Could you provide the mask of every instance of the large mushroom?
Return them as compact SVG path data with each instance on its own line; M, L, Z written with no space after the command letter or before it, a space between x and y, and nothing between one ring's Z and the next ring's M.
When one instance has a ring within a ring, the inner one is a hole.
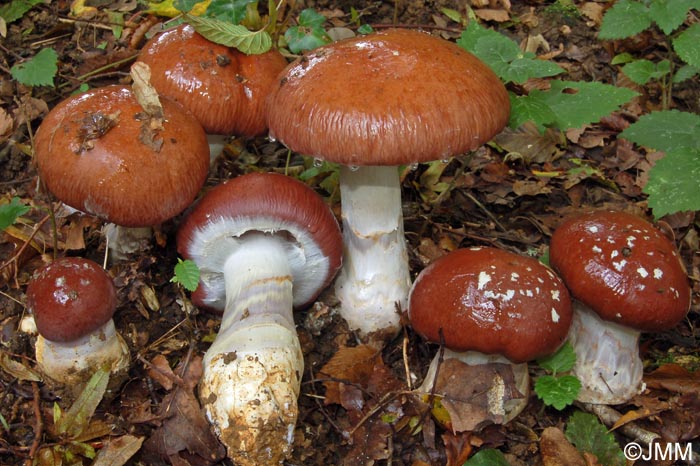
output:
M209 169L208 148L204 131L195 118L176 103L167 99L161 99L162 113L158 116L150 115L138 100L132 88L120 84L95 89L67 98L52 109L42 122L36 134L34 152L42 181L53 195L67 205L121 227L126 227L129 233L117 241L111 240L113 257L140 249L141 245L150 238L150 227L156 226L180 213L193 201L204 183ZM117 236L126 230L110 228Z
M572 317L571 301L567 289L561 279L547 267L535 259L491 247L476 247L456 250L438 259L420 272L410 291L408 311L411 327L428 341L444 344L443 367L439 368L440 352L433 359L419 392L444 397L443 404L454 401L450 399L451 390L471 384L474 393L460 394L468 399L482 398L484 409L479 410L476 401L468 407L469 415L463 416L460 430L471 430L481 427L486 423L506 423L522 411L528 403L529 381L527 362L555 352L565 341ZM456 361L471 366L480 366L485 370L471 373L479 375L461 383L447 375L439 376L447 365Z
M35 349L37 363L41 371L57 389L71 396L76 396L83 388L95 371L106 365L112 372L111 387L115 387L127 373L130 361L128 346L115 329L113 317L117 302L115 287L111 278L102 267L90 260L78 258L62 258L46 266L31 279L27 288L27 306L34 317L38 333Z
M340 179L344 241L344 266L336 282L336 293L341 301L341 312L351 329L358 329L362 337L394 335L400 326L397 305L405 308L410 282L403 226L399 165L444 159L475 149L490 139L504 127L509 117L509 99L503 84L485 64L455 44L418 31L393 29L332 43L319 48L293 62L282 74L268 102L268 124L271 135L296 152L341 164Z
M550 245L550 264L559 272L574 298L574 317L569 337L577 358L573 372L582 382L579 401L597 404L617 404L625 402L643 390L643 367L638 348L640 332L657 332L673 328L683 319L690 307L690 288L687 275L673 243L649 222L637 216L625 212L604 210L583 213L569 217L553 233Z
M191 25L183 24L153 37L143 48L138 59L150 66L152 73L151 82L159 94L175 100L193 113L205 129L211 146L211 157L217 156L226 136L233 135L250 137L264 134L267 129L264 111L265 99L275 84L277 75L285 68L287 62L280 52L274 49L265 53L248 55L232 48L212 42L197 33Z
M247 465L278 464L290 453L298 411L297 402L303 370L303 358L293 319L293 309L309 305L331 281L341 264L342 238L338 224L330 209L313 190L297 180L278 174L255 173L241 176L215 187L200 200L179 229L177 243L181 255L196 262L201 270L201 282L192 297L196 305L223 312L220 331L204 357L204 373L199 387L200 397L208 418L236 464Z

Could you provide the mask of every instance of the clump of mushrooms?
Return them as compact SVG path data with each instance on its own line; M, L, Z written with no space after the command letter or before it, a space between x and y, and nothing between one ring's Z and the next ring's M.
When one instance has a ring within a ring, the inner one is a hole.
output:
M201 282L191 298L196 305L223 313L220 330L204 357L204 374L199 386L200 397L209 420L234 463L244 465L278 464L290 453L298 411L297 402L303 370L303 357L294 324L293 309L309 305L332 280L341 264L342 238L338 224L330 209L311 188L292 178L276 174L253 173L235 178L212 189L194 207L178 231L177 244L181 255L196 262L201 270Z
M109 390L117 387L127 374L130 360L128 346L115 328L113 317L117 302L116 292L112 279L102 267L90 260L78 258L61 258L46 266L33 277L27 286L27 306L34 317L38 333L35 348L37 363L41 371L57 389L70 397L77 396L96 370L107 365L111 370Z
M597 404L619 404L627 401L643 390L643 367L638 345L641 332L657 332L673 328L683 319L690 307L690 288L687 275L673 243L649 222L637 216L625 212L603 210L574 215L565 220L553 233L550 246L550 264L562 277L574 298L575 310L569 339L575 350L577 359L573 372L582 383L579 401Z
M414 330L429 341L444 344L443 364L458 362L471 366L489 366L479 375L487 380L474 386L475 393L463 395L468 399L486 395L485 408L481 412L472 405L459 424L459 430L474 430L490 423L507 423L519 414L527 405L530 386L527 362L555 352L565 341L572 317L571 301L567 290L560 278L547 267L533 258L490 247L476 247L455 250L438 259L420 272L411 289L408 310L410 323ZM439 377L440 352L432 361L419 392L444 397L443 404L451 403L449 392L459 381L446 376Z
M498 133L508 121L510 105L506 90L496 75L478 59L453 43L418 31L392 29L341 41L318 48L290 64L282 74L268 101L268 123L271 137L278 139L292 150L312 157L342 164L340 178L344 243L344 266L336 282L336 293L341 301L341 313L351 329L370 339L395 335L399 327L398 305L405 309L410 282L403 226L399 165L445 159L477 148Z

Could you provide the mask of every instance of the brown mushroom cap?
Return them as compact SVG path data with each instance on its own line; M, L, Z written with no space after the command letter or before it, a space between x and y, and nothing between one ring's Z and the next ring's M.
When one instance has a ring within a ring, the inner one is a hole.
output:
M273 173L250 173L227 181L213 188L194 207L178 230L177 238L178 252L185 258L194 260L200 268L202 280L191 298L196 305L215 311L223 311L225 298L225 286L223 278L223 266L233 247L240 247L229 238L241 238L250 232L262 232L280 235L287 240L294 250L300 251L304 258L292 265L294 296L294 307L301 307L311 303L315 298L332 280L341 264L342 256L342 236L337 222L330 209L316 192L304 184L290 177Z
M277 82L277 76L287 65L286 59L276 50L257 55L247 55L235 49L211 42L196 32L192 26L184 24L152 38L141 51L139 59L151 67L151 83L160 94L178 102L192 112L209 134L233 134L245 136L262 135L267 129L264 112L265 99Z
M409 298L409 316L412 327L428 340L438 343L443 341L446 347L455 351L476 351L488 354L500 354L516 364L553 353L565 341L572 318L572 309L569 294L562 281L548 268L535 259L493 248L485 247L456 250L438 259L423 270L414 283Z
M671 241L646 220L624 212L606 211L596 211L574 216L564 221L553 233L550 245L550 264L561 275L574 297L589 307L603 319L640 330L649 332L665 330L674 327L686 314L690 305L690 290L688 279L675 247Z
M42 181L55 196L68 205L121 226L136 227L157 225L181 212L193 201L206 178L209 167L209 150L205 134L201 126L192 115L170 100L161 99L164 111L163 131L156 131L156 136L162 139L162 147L158 150L141 136L145 112L127 86L114 85L92 90L66 99L49 112L38 129L35 141L35 154Z
M268 99L268 123L270 134L296 152L347 165L394 165L443 159L475 149L501 131L508 121L510 108L508 95L500 80L487 65L454 43L413 30L393 29L341 41L319 48L293 62L280 77L279 84Z
M63 258L55 261L45 267L34 276L27 286L27 306L34 316L38 332L47 340L57 342L70 342L88 335L101 327L112 318L117 302L115 287L111 278L101 266L90 260L79 258Z

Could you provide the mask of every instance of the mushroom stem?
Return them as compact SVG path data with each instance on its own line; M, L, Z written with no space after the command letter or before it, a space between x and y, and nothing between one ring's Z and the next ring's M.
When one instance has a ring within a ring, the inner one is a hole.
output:
M207 415L221 441L226 445L229 457L238 465L278 464L291 452L294 429L298 413L297 402L303 370L303 358L293 319L292 275L283 241L274 235L256 232L247 234L239 239L241 243L226 260L223 270L226 290L226 304L219 333L204 357L204 372L200 387L200 397Z
M599 404L617 404L625 402L643 390L645 386L642 382L643 364L639 354L638 346L640 331L602 319L586 305L577 300L573 300L574 314L568 337L576 354L576 363L572 372L582 382L582 388L577 399L581 402Z
M340 182L344 244L344 256L343 265L335 286L336 295L342 303L340 313L352 330L357 329L362 337L381 331L383 336L394 336L398 330L400 317L396 309L397 304L404 310L411 284L408 266L408 259L404 236L400 181L397 166L383 166L347 167L341 166Z
M107 240L110 262L120 261L126 259L129 255L139 251L144 251L150 246L153 236L153 227L126 227L110 223L106 223L103 228L103 232Z

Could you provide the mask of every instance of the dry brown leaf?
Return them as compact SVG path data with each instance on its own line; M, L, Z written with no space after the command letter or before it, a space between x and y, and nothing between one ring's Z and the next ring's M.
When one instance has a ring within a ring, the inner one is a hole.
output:
M122 466L140 449L145 437L138 437L129 435L122 436L110 439L106 444L99 452L91 466Z
M546 427L541 435L540 442L540 452L544 466L586 466L586 462L579 452L566 438L563 432L558 427Z
M461 466L467 461L472 451L471 439L472 433L470 432L459 432L454 434L449 432L442 433L442 439L445 446L445 451L447 458L446 466Z
M508 11L500 9L495 9L486 8L482 9L477 9L473 10L475 15L479 18L485 21L505 22L510 20L510 15Z
M594 25L599 25L601 24L605 8L604 4L596 2L585 2L579 9L581 13L588 18L593 21Z
M371 375L375 364L381 360L380 355L375 348L367 345L361 345L356 347L343 347L339 349L327 363L323 366L319 372L322 377L327 377L333 379L324 381L323 383L326 389L325 404L342 404L341 387L345 381L349 384L365 384Z
M552 192L552 188L548 186L547 182L544 180L531 181L525 180L516 180L513 184L513 191L516 195L521 196L533 196L541 194L547 194Z
M528 163L544 163L553 161L561 154L561 150L556 146L562 142L559 136L548 130L541 135L535 126L527 123L515 130L506 127L506 128L494 138L494 142L501 146L511 154L514 154L522 158Z
M616 429L628 423L651 416L654 413L648 409L641 409L639 410L633 410L629 411L621 416L610 428L611 431Z
M169 391L173 388L173 381L178 378L173 372L166 357L161 354L157 354L150 362L151 366L149 366L148 371L149 377L156 381L164 388Z
M13 120L11 116L2 108L0 108L0 143L4 143L12 132L13 128Z
M700 394L700 371L692 372L676 364L665 364L643 378L648 388L662 389L683 394L688 393Z

